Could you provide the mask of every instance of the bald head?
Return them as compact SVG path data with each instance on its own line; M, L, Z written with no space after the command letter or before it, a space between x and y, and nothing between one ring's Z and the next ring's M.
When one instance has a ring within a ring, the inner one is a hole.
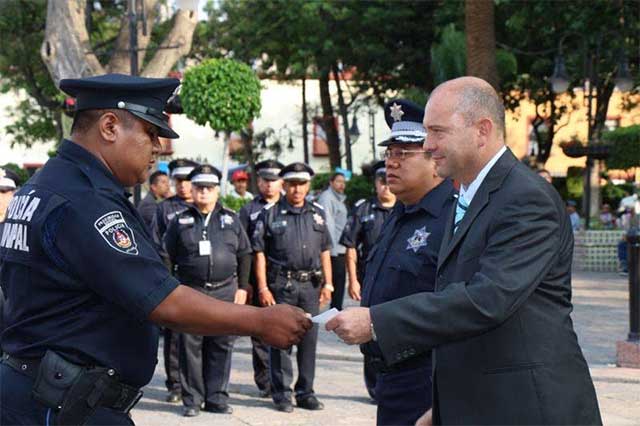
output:
M467 76L451 80L441 84L432 92L432 96L441 91L445 92L447 96L453 96L456 100L454 110L463 117L465 124L469 126L481 119L485 117L490 118L495 125L497 133L503 138L505 133L505 109L502 100L491 85L486 81L476 77Z

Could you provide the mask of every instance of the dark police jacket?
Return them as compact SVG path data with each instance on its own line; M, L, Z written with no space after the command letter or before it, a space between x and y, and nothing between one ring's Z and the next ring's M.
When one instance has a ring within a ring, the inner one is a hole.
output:
M217 283L224 281L236 275L238 266L238 259L251 253L250 242L235 212L222 206L218 203L210 214L208 226L204 226L206 217L195 206L191 206L185 211L175 216L169 224L164 237L165 248L172 262L177 268L177 276L182 283L193 285L201 285L206 282ZM211 243L210 255L200 255L199 244L203 239Z
M457 231L453 234L454 210L449 216L438 262L438 272L435 293L423 293L373 307L370 311L378 342L388 363L398 363L416 354L434 350L434 420L443 424L581 424L602 424L597 401L588 367L577 341L571 318L571 268L573 248L573 233L563 202L555 189L536 175L507 150L492 167L476 193Z
M285 270L304 271L319 270L321 266L320 261L320 254L331 248L331 241L325 218L323 207L316 203L305 202L303 206L298 208L293 207L287 202L286 197L282 197L277 203L266 206L261 212L256 222L252 238L253 251L258 252L264 252L267 258L268 266L279 266Z
M191 205L176 195L174 195L159 203L155 214L151 222L151 234L161 257L167 266L170 266L168 255L164 249L163 244L163 238L169 224L176 215L188 209Z
M255 224L259 216L261 210L268 204L262 195L259 194L253 198L250 202L246 204L240 209L239 213L239 217L240 221L246 232L248 236L252 236Z
M368 257L362 295L361 306L370 307L417 293L434 291L438 254L445 229L445 223L455 203L455 190L450 180L445 180L429 192L416 205L406 206L399 202L394 207L375 246ZM361 346L362 353L381 358L383 355L376 342L370 342ZM430 367L431 359L425 359L425 365ZM428 352L424 356L428 358Z
M123 382L139 387L149 382L155 369L158 341L158 328L147 319L149 315L178 284L161 262L147 229L124 189L111 173L99 160L79 145L66 140L60 145L57 157L53 158L17 192L10 205L0 244L0 280L6 298L5 313L6 325L1 339L4 351L16 357L31 358L42 357L48 348L73 362L114 368Z
M384 222L391 212L392 208L383 207L377 197L373 197L367 200L362 199L355 204L353 214L349 217L339 243L349 248L356 248L358 253L358 269L363 270L368 256L377 240L382 230Z

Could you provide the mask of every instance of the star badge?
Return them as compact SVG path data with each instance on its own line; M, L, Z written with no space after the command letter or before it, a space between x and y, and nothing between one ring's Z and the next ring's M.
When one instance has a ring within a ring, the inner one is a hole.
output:
M395 122L400 121L404 113L402 110L402 106L394 102L390 108L391 108L391 112L390 114L392 118L393 118Z
M415 230L413 236L407 239L408 245L406 250L413 250L416 254L420 247L427 246L427 240L430 234L430 233L426 231L426 227L424 226L421 228Z

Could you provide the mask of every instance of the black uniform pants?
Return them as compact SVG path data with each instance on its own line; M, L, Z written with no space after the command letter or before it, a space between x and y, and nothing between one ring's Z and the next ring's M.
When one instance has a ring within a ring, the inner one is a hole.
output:
M228 385L231 367L232 352L235 336L199 336L181 333L179 342L180 362L180 379L182 387L182 397L184 405L188 407L199 407L202 402L210 404L225 404L228 399ZM208 290L202 287L193 287L194 289L214 298L232 303L237 289L237 282L233 281L227 285L218 289Z
M259 390L264 391L270 391L269 362L269 346L264 343L259 339L253 337L251 338L252 346L252 360L254 375L254 380ZM253 306L261 307L259 299L259 293L255 285L252 297L253 298L252 302Z
M418 418L432 407L432 388L431 363L429 358L429 364L422 367L391 373L378 374L375 392L378 405L377 412L377 425L414 425Z
M300 282L293 279L289 280L283 276L278 276L270 287L277 303L284 303L299 307L308 313L315 316L319 311L320 286L314 286L312 282ZM314 394L313 385L315 373L316 349L318 332L318 328L315 324L312 329L307 333L297 346L297 351L296 355L298 368L298 379L295 385L296 399L301 400ZM286 351L270 347L270 365L271 387L273 401L278 402L291 399L292 391L291 386L293 379L293 371L291 359L291 350Z
M46 426L55 424L55 411L34 400L31 395L34 380L5 364L0 363L0 425L4 426L17 425L41 425ZM129 426L134 424L128 414L104 408L98 408L85 424L90 425Z
M178 344L179 340L179 333L170 329L170 328L165 327L163 331L163 343L164 365L166 377L165 384L169 392L180 392L181 388L180 379L179 356Z
M331 256L332 276L334 291L332 294L331 304L331 308L335 308L339 310L342 310L345 292L346 276L346 271L345 258L344 254L335 256Z

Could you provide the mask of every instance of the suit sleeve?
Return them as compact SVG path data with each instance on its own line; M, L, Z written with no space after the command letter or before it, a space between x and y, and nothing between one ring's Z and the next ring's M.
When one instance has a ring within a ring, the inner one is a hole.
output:
M421 293L371 307L371 316L378 342L387 362L391 364L404 360L402 353L423 353L443 344L466 339L483 333L500 325L522 306L558 259L559 244L567 225L548 194L541 191L522 192L519 196L520 203L507 202L488 230L488 240L479 259L479 269L469 281L448 283L443 290L433 293Z

